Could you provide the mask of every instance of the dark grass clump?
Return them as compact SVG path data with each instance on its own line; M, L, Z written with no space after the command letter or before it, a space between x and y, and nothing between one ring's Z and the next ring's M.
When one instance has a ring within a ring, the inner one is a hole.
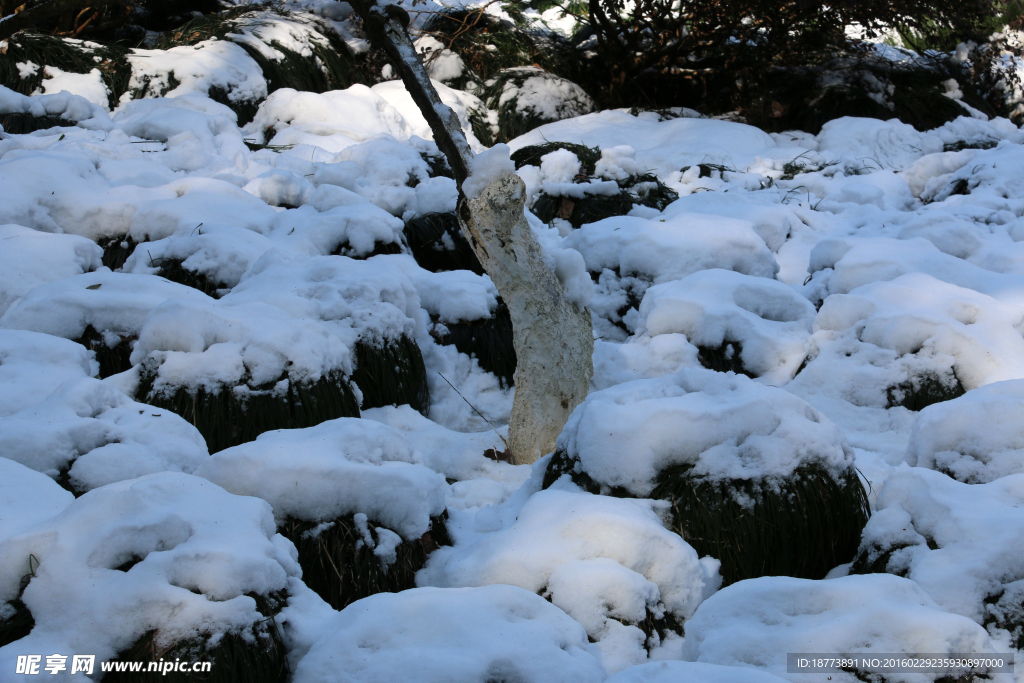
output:
M356 368L351 377L352 381L359 387L363 394L362 408L366 409L390 405L408 405L425 415L429 409L430 401L425 367L421 351L415 341L406 334L399 338L376 343L360 340L355 346Z
M454 174L443 154L433 154L421 151L420 155L428 167L428 175L430 178L443 177L454 179Z
M20 578L18 597L8 603L0 603L0 648L29 635L35 624L33 616L21 599L24 591L31 579L35 577L35 572L39 564L37 558L33 555L29 555L28 562L29 572Z
M324 524L288 518L279 528L279 532L294 543L297 549L305 583L335 609L340 610L355 601L380 592L398 592L415 587L415 573L424 566L428 554L440 546L451 544L445 521L447 511L442 516L431 518L431 529L419 539L405 539L397 546L395 562L389 565L384 563L366 543L351 514ZM366 524L372 537L376 540L376 526L371 520Z
M433 335L437 342L443 345L454 345L460 352L475 358L483 369L497 376L500 386L504 388L513 386L517 359L514 344L512 321L507 307L504 302L500 302L492 318L454 323L445 323L446 333Z
M306 428L340 417L360 417L359 407L347 378L337 373L325 375L315 383L304 385L289 380L286 393L273 392L274 382L242 393L225 386L215 393L200 388L190 392L187 388L180 388L170 395L154 390L156 370L144 367L137 392L137 400L161 408L171 410L195 426L203 436L211 453L254 440L261 433L272 430Z
M611 217L627 215L634 207L634 196L625 190L613 195L587 195L581 199L565 197L556 197L545 194L540 195L531 209L542 222L549 223L556 218L567 220L576 230L585 224L592 223Z
M331 255L339 255L351 258L364 260L379 255L392 255L406 253L400 241L388 242L375 242L372 251L365 253L359 252L350 246L347 241L339 243L331 252Z
M1024 580L1020 580L1004 586L1001 592L985 600L987 612L985 623L986 628L991 625L1009 632L1011 636L1010 645L1017 650L1024 650Z
M912 411L919 411L931 405L960 397L966 393L964 388L954 373L950 372L948 376L942 376L932 373L925 374L919 377L914 377L902 383L887 389L888 404L887 408L901 406Z
M428 213L409 219L406 223L404 229L406 240L418 265L434 273L453 270L469 270L479 275L483 274L483 269L473 249L462 233L455 213Z
M654 174L646 173L617 181L621 191L613 195L586 194L582 199L560 196L554 196L542 193L530 208L542 222L549 223L556 218L567 220L576 230L585 224L592 223L611 217L627 215L636 204L662 211L672 202L678 199L678 194L663 184ZM593 154L597 150L576 145L584 150L586 159L577 155L581 162L581 174L576 180L586 181L591 178L582 174L586 169L592 174L593 165L596 161ZM539 158L532 155L528 159L539 162ZM542 154L546 154L558 148L553 147ZM601 158L598 151L597 159Z
M128 90L131 74L131 68L126 56L128 49L118 45L96 45L87 47L80 41L23 31L9 38L6 53L0 61L0 84L24 95L30 95L41 88L44 75L43 66L53 66L70 73L89 73L93 68L98 69L110 93L108 100L111 109L116 107L122 94ZM23 78L16 64L28 61L41 66L36 72Z
M589 147L580 144L563 142L549 142L543 144L524 147L511 153L511 159L515 164L517 170L526 165L540 166L542 157L560 149L564 149L574 153L581 164L581 174L591 176L595 173L596 164L602 156L600 148L594 147Z
M0 603L0 614L6 613L6 617L0 618L0 648L28 636L35 624L33 616L19 597L4 605Z
M741 357L742 347L741 343L726 340L718 347L698 346L698 360L703 367L718 372L733 372L737 374L743 374L751 377L755 376L744 367Z
M37 117L27 113L0 113L0 125L5 133L16 135L24 135L40 130L46 130L54 127L71 126L76 125L72 121L56 116L49 115Z
M636 176L632 176L619 183L622 188L631 194L635 203L662 211L670 204L679 198L676 192L662 183L658 177L650 172Z
M114 271L120 270L138 245L129 235L122 237L112 237L101 239L98 243L103 250L102 264Z
M802 465L788 479L778 482L742 480L714 481L692 474L692 464L670 466L660 473L650 497L671 502L671 528L692 546L700 556L710 555L722 561L723 586L750 578L781 575L820 580L834 567L852 560L858 549L861 533L870 513L867 496L855 470L851 469L837 479L819 465ZM564 474L569 474L576 484L588 491L624 497L632 497L623 489L604 490L566 453L559 451L554 456L545 475L543 485L547 487Z
M74 340L94 353L99 366L99 377L102 379L131 369L130 356L137 338L133 337L119 337L119 341L113 346L109 346L103 335L91 325L87 325L81 337Z
M165 258L151 260L150 266L159 268L157 275L176 283L196 289L213 298L219 298L230 290L229 286L221 281L212 279L204 273L184 268L182 259Z
M158 630L150 631L111 661L140 662L174 662L178 660L190 662L210 662L210 672L204 673L161 671L160 680L176 683L192 683L197 680L213 683L288 683L290 672L283 636L274 618L284 606L287 596L282 591L268 596L249 594L257 602L257 609L265 618L242 631L224 634L218 638L209 633L165 647L158 646ZM156 674L144 670L140 672L108 672L102 680L120 683L151 682Z

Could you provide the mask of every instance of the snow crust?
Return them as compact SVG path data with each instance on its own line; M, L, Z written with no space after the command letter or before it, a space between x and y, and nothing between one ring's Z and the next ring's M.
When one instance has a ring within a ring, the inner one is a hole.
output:
M92 241L73 235L54 235L10 224L0 226L0 239L4 247L0 254L0 317L15 302L34 287L43 283L95 270L101 267L102 250Z

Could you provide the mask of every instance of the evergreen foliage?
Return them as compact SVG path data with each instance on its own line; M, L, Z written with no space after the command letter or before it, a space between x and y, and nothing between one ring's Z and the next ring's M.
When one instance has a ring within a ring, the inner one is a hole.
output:
M439 546L451 545L444 516L432 518L430 530L420 539L404 539L397 547L394 563L388 563L374 553L374 548L366 542L352 514L324 523L287 518L278 531L293 542L298 550L304 583L335 609L340 610L355 601L380 592L397 592L415 587L415 573L424 566L428 554ZM375 538L377 526L373 521L366 521L367 532Z

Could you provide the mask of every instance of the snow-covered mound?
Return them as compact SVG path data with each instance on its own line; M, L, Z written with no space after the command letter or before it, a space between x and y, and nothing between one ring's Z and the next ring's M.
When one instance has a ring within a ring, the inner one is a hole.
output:
M96 270L101 266L102 251L94 242L78 236L49 234L16 225L0 225L0 239L5 247L0 252L0 317L15 302L36 286L48 282Z
M886 571L910 578L947 611L966 616L982 624L989 621L990 603L1001 597L1005 585L1024 580L1024 553L1019 542L1024 530L1024 474L1009 475L986 484L964 484L938 472L921 468L905 468L890 476L878 497L877 510L865 527L860 555L854 565L854 571Z
M685 334L689 342L699 347L715 349L730 343L745 372L755 377L765 377L773 384L785 384L805 360L815 313L812 305L791 288L777 281L723 270L711 269L697 272L684 278L653 286L647 290L641 303L636 327L638 335L646 333L652 337L674 333Z
M131 275L101 270L70 277L36 286L0 318L0 327L34 331L73 340L82 339L88 328L99 334L106 346L113 347L125 340L133 340L140 335L148 314L163 303L173 300L198 304L211 299L191 288L150 275Z
M1024 420L1024 381L1013 380L986 385L976 389L959 398L927 407L916 418L907 454L908 464L938 470L964 483L987 483L1008 475L1024 474L1024 434L1020 431Z
M257 499L235 496L205 480L185 474L163 473L108 485L77 499L54 518L0 544L0 599L7 601L17 598L21 579L29 570L29 555L39 563L21 598L36 622L30 636L0 649L0 662L7 672L15 671L15 656L29 652L94 653L101 662L111 658L154 629L158 648L199 637L246 631L265 619L248 593L263 596L286 589L288 578L300 574L291 544L275 533L270 505Z
M430 527L430 517L443 514L446 484L443 477L422 465L407 440L393 428L368 420L342 418L303 430L283 430L264 433L255 441L219 452L195 473L238 495L254 496L270 502L279 521L289 517L307 521L326 522L342 516L362 513L408 540L420 538Z
M540 683L597 683L606 675L591 651L583 627L539 596L515 586L496 585L477 588L453 589L420 588L397 594L382 593L354 603L340 613L322 619L308 653L296 665L295 683L357 681L361 683L388 683L399 680L414 680L426 683L477 683L488 680L525 681ZM288 609L282 615L289 619Z
M82 345L55 336L27 331L0 329L0 383L4 388L0 395L0 417L9 415L43 400L64 382L94 376L94 369L88 353Z
M222 388L246 385L253 389L277 383L286 378L296 381L316 381L332 371L351 372L351 349L321 321L291 316L279 307L266 303L251 302L227 304L198 295L198 299L180 298L168 301L153 309L139 332L139 339L132 354L133 364L143 363L147 372L153 374L153 393L172 393L181 388L206 390L217 394Z
M620 487L637 496L646 496L653 490L658 473L673 465L691 465L693 475L711 480L755 480L768 482L784 480L802 466L816 465L840 478L853 464L853 454L839 429L810 405L785 391L759 384L745 377L718 373L700 369L687 369L669 377L625 383L591 394L572 414L558 440L558 449L577 461L584 472L603 487Z
M994 653L999 651L981 626L962 616L945 612L913 581L889 575L850 576L817 582L786 577L762 577L726 587L704 602L687 625L682 655L685 660L723 665L749 667L767 671L795 683L819 680L826 675L787 672L787 653L933 653L944 656L967 652ZM939 674L909 676L897 673L890 681L932 681ZM834 682L856 683L859 672L830 673Z
M665 529L658 514L666 514L669 504L662 501L619 499L571 491L551 489L534 494L519 511L515 523L474 543L436 551L418 579L421 584L449 587L513 584L542 595L582 624L591 639L598 642L604 667L616 670L645 660L645 649L661 644L657 625L647 633L640 629L649 619L675 629L692 614L701 600L715 590L719 583L717 560L701 559L679 536Z
M0 419L0 452L3 456L54 478L65 478L69 487L78 492L84 492L103 485L164 471L191 473L208 458L206 444L197 429L174 413L136 402L109 384L92 378L84 378L63 383L46 399Z
M0 539L0 543L30 530L35 526L54 517L74 501L73 494L62 488L49 477L5 457L0 457Z

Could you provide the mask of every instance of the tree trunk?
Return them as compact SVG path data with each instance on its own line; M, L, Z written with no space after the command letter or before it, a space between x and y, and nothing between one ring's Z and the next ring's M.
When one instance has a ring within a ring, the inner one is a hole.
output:
M372 0L352 0L351 4L361 16L370 41L383 49L433 131L435 143L446 156L455 176L460 195L458 215L461 229L508 307L512 322L517 361L514 399L509 430L509 451L514 464L527 464L554 450L556 439L573 409L586 397L592 373L593 335L589 309L581 309L565 298L563 285L544 261L542 249L532 233L524 213L526 196L524 183L511 171L494 179L475 198L467 199L462 189L473 168L474 158L455 113L441 102L407 34L408 15L396 5L379 6Z

